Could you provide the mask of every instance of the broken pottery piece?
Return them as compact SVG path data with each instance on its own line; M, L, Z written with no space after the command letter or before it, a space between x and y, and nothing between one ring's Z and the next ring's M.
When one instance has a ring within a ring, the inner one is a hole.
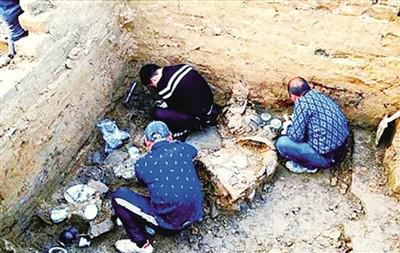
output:
M97 180L97 181L102 179L104 177L104 173L102 169L96 166L87 166L89 167L84 167L80 169L77 176L79 180L82 184L86 184L90 179Z
M80 237L78 244L79 247L85 247L90 246L91 243L90 238L84 237Z
M115 150L108 155L104 162L105 166L112 169L116 177L121 178L121 177L125 179L131 179L135 177L134 168L134 162L137 160L135 159L130 158L129 153L119 150Z
M57 209L52 209L50 212L50 217L51 221L55 223L59 223L63 221L67 218L68 214L68 208L55 208Z
M91 188L95 190L97 192L104 193L108 192L109 189L108 186L99 181L94 180L90 179L87 185Z
M134 166L134 162L130 160L129 160L113 168L114 175L119 178L130 179L134 178L135 176Z
M258 185L273 175L277 166L277 154L271 141L264 137L245 137L237 140L225 143L224 147L218 151L201 158L201 161L205 167L204 169L215 190L214 194L217 196L217 201L220 206L227 209L237 209L239 201L250 197Z
M257 131L259 128L263 123L261 119L257 114L252 114L250 113L244 116L244 121L247 125L248 126L248 130L251 132Z
M130 138L130 134L125 131L119 130L115 122L111 120L107 119L104 119L96 125L99 129L103 136L103 138L106 142L105 147L105 152L108 153L122 145L124 141Z
M73 186L67 189L67 190L64 194L64 198L70 203L76 204L78 203L82 203L88 200L94 196L95 192L95 190L86 185L82 184L78 184Z
M108 167L112 167L117 166L129 158L129 153L126 152L121 150L116 150L112 152L106 157L106 158L104 162L104 166Z
M281 120L280 120L276 118L275 118L271 120L270 125L272 128L277 130L281 128L282 124Z
M261 113L260 116L261 120L266 124L271 120L272 116L270 113L264 112L265 113Z
M106 220L100 223L94 225L90 227L89 231L89 235L93 238L97 237L112 230L114 227L114 223L109 219Z
M97 151L95 152L93 152L90 156L90 160L91 164L95 165L102 164L104 160L102 155L101 152Z
M220 135L216 127L209 127L200 132L196 132L187 137L185 142L194 146L196 149L200 150L207 149L205 150L212 149L218 149L220 148L222 144L222 140Z
M48 250L48 253L67 253L67 250L61 247L55 246L57 247L53 247Z
M99 211L96 205L97 204L89 204L84 210L84 216L86 220L91 220L95 219Z

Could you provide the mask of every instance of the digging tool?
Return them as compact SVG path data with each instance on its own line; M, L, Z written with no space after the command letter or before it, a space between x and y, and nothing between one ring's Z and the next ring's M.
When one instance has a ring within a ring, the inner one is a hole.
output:
M137 85L137 82L133 80L131 83L130 87L126 94L125 95L124 99L123 100L123 105L126 107L128 107L129 102Z

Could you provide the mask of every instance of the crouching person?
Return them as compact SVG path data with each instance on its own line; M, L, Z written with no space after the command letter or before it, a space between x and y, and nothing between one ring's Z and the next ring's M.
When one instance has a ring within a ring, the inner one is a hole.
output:
M155 109L153 117L156 120L164 121L177 137L191 131L195 131L216 124L218 113L213 96L212 89L202 75L189 65L183 64L161 67L155 64L146 64L140 68L140 77L142 84L147 85L152 88L156 89L159 95L162 99Z
M311 89L307 81L300 76L289 81L288 86L289 95L294 104L294 111L292 117L292 124L287 131L287 135L281 136L276 143L276 147L279 153L284 157L289 160L286 164L286 168L295 173L314 173L319 168L325 169L333 166L341 162L345 155L347 148L347 141L349 134L348 123L344 114L336 103L332 99L321 93L315 90Z
M193 160L197 154L197 150L189 144L172 141L171 133L166 124L160 121L153 121L145 128L145 144L149 152L135 163L135 171L137 179L147 187L149 193L149 197L140 196L126 188L120 188L112 194L112 205L116 214L121 221L130 239L118 240L115 245L118 251L128 253L153 252L153 248L149 241L146 233L145 226L149 226L157 232L164 234L173 234L193 223L201 220L203 216L203 197L201 184L193 164Z

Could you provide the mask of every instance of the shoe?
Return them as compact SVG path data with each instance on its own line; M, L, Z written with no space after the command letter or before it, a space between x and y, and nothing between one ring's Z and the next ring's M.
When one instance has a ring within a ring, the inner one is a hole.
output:
M147 241L145 245L142 247L138 247L136 243L133 242L129 239L124 239L122 240L118 240L115 244L116 249L120 252L123 253L151 253L153 252L153 248L149 241Z
M15 42L29 35L29 31L25 30L22 30L19 34L13 35L12 36L12 41Z
M287 161L285 165L285 167L289 170L294 173L315 173L319 170L317 169L310 169L306 167L304 167L292 161Z

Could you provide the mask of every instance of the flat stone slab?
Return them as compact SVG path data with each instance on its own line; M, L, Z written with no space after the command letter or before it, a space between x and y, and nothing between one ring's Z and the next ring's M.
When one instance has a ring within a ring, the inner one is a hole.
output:
M272 144L268 139L261 137L247 137L233 140L224 144L224 147L217 151L200 158L200 160L203 164L208 175L209 179L215 190L214 194L217 196L217 203L220 207L233 210L237 208L240 200L249 199L253 196L256 188L265 180L271 177L274 173L277 166L277 154Z
M209 127L200 132L196 132L192 134L186 139L186 143L190 144L194 146L199 150L208 149L218 149L221 147L222 143L222 139L216 127Z
M114 223L109 219L106 220L100 223L92 225L90 228L89 233L92 239L93 238L97 237L110 231L114 228Z

